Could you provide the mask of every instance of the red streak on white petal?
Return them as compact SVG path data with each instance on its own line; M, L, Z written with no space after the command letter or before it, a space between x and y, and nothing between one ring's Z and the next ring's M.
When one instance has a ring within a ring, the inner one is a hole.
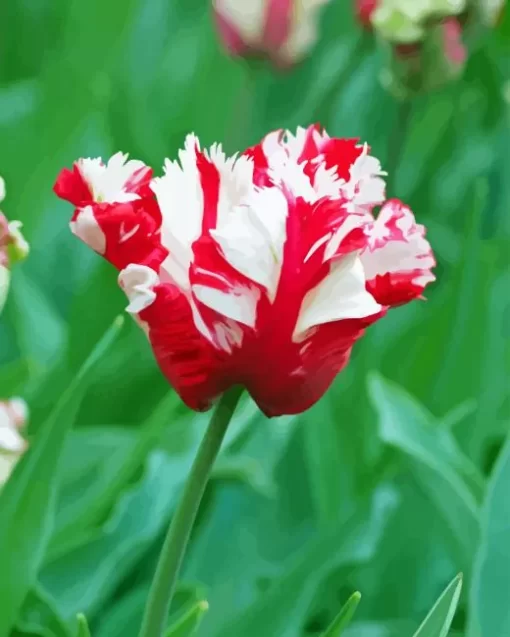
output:
M276 52L282 46L289 36L290 28L291 30L294 0L265 0L265 13L262 40L264 49L270 51Z
M385 305L398 305L420 296L425 286L436 278L431 271L435 264L435 259L429 244L425 237L425 228L415 223L414 216L408 207L397 200L390 200L382 208L373 226L373 235L366 250L361 255L367 278L367 286L378 301Z

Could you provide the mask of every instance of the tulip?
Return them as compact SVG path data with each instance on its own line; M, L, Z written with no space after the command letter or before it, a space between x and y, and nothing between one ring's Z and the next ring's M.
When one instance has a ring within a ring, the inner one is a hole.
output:
M422 41L425 37L431 25L440 20L461 14L466 9L466 0L378 0L377 5L370 18L375 30L387 41L399 44L412 44Z
M219 35L224 46L231 55L243 57L257 56L268 57L278 66L286 67L302 59L316 42L317 38L320 8L331 0L213 0L213 9Z
M26 424L28 416L28 409L26 404L21 398L13 398L6 401L0 401L0 486L6 482L19 459L26 450L28 445L22 436L20 432Z
M332 138L315 126L292 133L275 130L239 156L227 157L218 144L202 151L197 137L189 134L177 161L165 160L163 176L153 178L151 168L118 152L105 164L99 159L78 159L71 169L62 170L55 184L55 193L76 206L71 225L73 233L117 268L119 284L129 299L127 310L146 332L160 368L186 404L195 410L205 410L232 385L244 385L267 416L300 413L316 402L347 363L354 343L363 335L365 328L383 317L390 308L421 297L425 287L435 278L431 271L435 263L423 226L417 225L410 209L395 198L385 202L385 175L378 160L358 140Z
M360 24L366 29L370 31L372 28L371 18L378 5L381 0L355 0L355 10L356 16Z
M5 216L0 211L0 311L2 310L6 299L10 283L10 268L14 262L23 260L28 255L29 249L28 244L21 233L22 224L18 221L8 222ZM0 176L0 203L5 197L5 185L3 180Z

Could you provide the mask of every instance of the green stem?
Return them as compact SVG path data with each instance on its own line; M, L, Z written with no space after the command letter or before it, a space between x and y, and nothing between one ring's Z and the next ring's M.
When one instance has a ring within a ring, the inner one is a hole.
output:
M213 465L242 392L242 388L234 387L223 395L215 409L185 485L183 493L170 525L160 556L147 603L139 637L161 637L166 627L170 605L176 585L178 575L191 532Z
M394 188L396 175L400 162L406 139L411 118L413 105L410 99L399 101L396 111L396 118L390 135L388 141L388 149L386 166L385 168L388 173L387 181L387 192L389 197L394 196Z

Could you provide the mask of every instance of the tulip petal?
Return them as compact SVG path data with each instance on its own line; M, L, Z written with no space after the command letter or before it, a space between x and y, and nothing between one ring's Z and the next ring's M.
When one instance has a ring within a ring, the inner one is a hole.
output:
M436 264L429 242L425 239L425 230L423 226L416 224L413 214L409 208L397 200L390 200L382 208L374 225L368 248L360 255L367 278L367 288L382 305L389 306L400 305L420 296L427 285L436 279L431 270Z
M348 319L358 319L378 314L382 309L371 294L366 291L363 265L357 253L352 253L333 263L329 273L321 282L306 295L303 301L293 337L296 341L301 339L310 328L326 323Z
M155 357L163 373L178 393L183 401L192 409L200 411L207 409L211 406L215 398L229 387L228 367L228 355L222 350L214 347L197 329L191 304L185 294L172 284L159 284L153 288L155 300L138 314L138 319L145 324Z

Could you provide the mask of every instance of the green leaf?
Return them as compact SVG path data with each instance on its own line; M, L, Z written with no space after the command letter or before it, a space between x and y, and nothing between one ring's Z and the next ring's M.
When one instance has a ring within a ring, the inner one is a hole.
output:
M90 631L88 625L85 615L81 614L77 615L78 628L77 633L77 637L91 637Z
M43 567L40 577L42 583L58 602L59 610L67 621L81 611L92 621L97 613L155 540L165 529L172 511L177 493L177 486L182 484L183 477L181 465L159 450L149 457L146 470L140 482L132 486L119 500L113 510L111 516L100 528L96 528L78 542L54 556ZM76 578L76 572L81 576Z
M351 518L347 521L331 527L314 538L300 550L298 555L287 565L281 577L272 582L268 590L242 612L226 620L222 628L209 634L215 637L259 637L263 635L270 637L290 637L295 635L304 621L308 608L316 593L317 589L326 576L339 567L370 561L374 555L388 519L397 504L394 491L381 487L376 491L372 504L368 510L364 506Z
M55 601L51 596L44 588L37 584L34 589L29 592L25 599L18 619L16 623L16 631L44 637L74 637L74 632L69 627L59 613Z
M369 380L369 392L373 405L379 416L379 430L381 438L388 444L400 450L408 461L408 465L423 489L442 515L452 537L458 557L463 568L469 568L478 539L479 530L478 515L479 511L478 500L482 496L483 483L478 470L461 451L451 431L443 427L411 396L401 388L373 373Z
M462 586L462 574L458 574L450 583L441 595L413 637L447 637L457 606L460 597Z
M354 615L361 598L361 594L359 592L355 592L347 601L331 624L321 637L339 637L344 633L344 629L349 625Z
M209 607L207 601L203 600L198 602L185 612L182 615L174 624L168 628L165 634L165 637L191 637L196 634L197 631L204 614L206 613Z
M478 553L470 596L472 606L471 629L470 636L507 637L510 633L509 592L510 588L510 438L509 437L496 465L489 484L482 521L482 538Z
M0 596L4 609L0 616L0 636L7 635L14 624L25 597L35 583L37 573L42 562L53 524L58 465L67 433L71 427L95 366L106 353L118 334L123 321L118 319L97 345L44 424L29 450L18 464L11 477L0 494L0 561L2 568L0 583Z

